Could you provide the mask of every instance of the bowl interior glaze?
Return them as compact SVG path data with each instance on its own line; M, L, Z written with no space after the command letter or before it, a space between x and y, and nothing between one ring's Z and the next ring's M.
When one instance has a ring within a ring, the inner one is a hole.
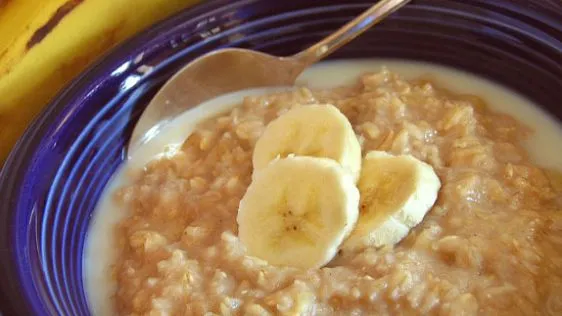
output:
M5 315L89 315L82 277L82 260L85 235L95 206L105 185L124 159L124 150L134 123L152 95L180 67L194 58L213 49L232 46L254 49L281 56L293 54L334 30L370 5L373 1L301 0L270 1L262 0L208 0L155 26L115 49L79 77L40 114L17 145L0 173L0 232L2 308ZM435 0L421 0L413 2L329 58L357 58L374 57L401 58L438 63L466 70L489 78L514 89L535 101L560 120L562 115L562 2L556 0L512 1L478 0L467 1Z

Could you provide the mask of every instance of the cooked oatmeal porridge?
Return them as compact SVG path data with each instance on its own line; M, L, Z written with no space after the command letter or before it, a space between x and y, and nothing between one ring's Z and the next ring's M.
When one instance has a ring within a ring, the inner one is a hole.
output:
M110 310L121 315L374 315L396 314L475 315L562 315L562 180L555 161L540 161L541 168L527 145L534 131L507 114L492 111L483 99L473 94L451 93L426 76L405 80L390 68L363 73L355 82L334 88L304 88L245 97L240 105L199 122L179 149L151 161L144 167L129 168L120 176L128 180L109 188L108 200L100 204L99 213L109 202L117 206L111 212L119 212L104 237L112 246L89 245L88 260L92 260L102 248L112 247L114 256L108 256L113 286L104 290L112 293L110 307L91 307L102 314ZM394 246L370 247L355 251L340 251L325 267L308 269L274 265L250 255L238 236L237 214L241 200L252 181L252 156L257 141L270 122L289 110L311 104L333 104L350 121L364 155L374 150L396 155L408 154L430 165L441 182L437 200L422 222L410 230L407 236ZM92 297L96 281L87 280L91 305L102 301ZM108 271L98 268L96 277L102 280L100 273Z

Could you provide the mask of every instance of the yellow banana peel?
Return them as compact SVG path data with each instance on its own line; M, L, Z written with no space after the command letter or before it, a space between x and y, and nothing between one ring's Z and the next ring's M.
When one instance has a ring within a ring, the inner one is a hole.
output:
M102 53L133 34L153 23L181 9L194 4L198 0L46 0L42 1L28 0L0 0L0 166L17 140L35 115L46 105L59 90Z

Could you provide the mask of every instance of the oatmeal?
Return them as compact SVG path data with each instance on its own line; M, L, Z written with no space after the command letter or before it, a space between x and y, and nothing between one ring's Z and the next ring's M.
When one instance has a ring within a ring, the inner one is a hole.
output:
M126 213L115 229L118 255L114 264L116 287L114 303L118 314L129 315L321 315L424 314L447 315L554 315L562 313L562 197L560 174L539 168L532 163L521 143L532 132L510 116L489 111L483 100L473 96L455 95L426 80L406 80L387 70L363 75L357 84L333 89L299 89L295 91L248 97L231 111L201 122L175 155L154 160L134 176L131 184L119 189L113 197ZM252 155L256 142L269 122L293 108L318 103L335 105L351 122L364 154L375 149L395 155L410 155L432 166L441 183L438 199L423 221L395 246L340 252L325 268L307 269L272 265L261 259L247 255L247 249L238 237L237 215L240 202L252 180Z

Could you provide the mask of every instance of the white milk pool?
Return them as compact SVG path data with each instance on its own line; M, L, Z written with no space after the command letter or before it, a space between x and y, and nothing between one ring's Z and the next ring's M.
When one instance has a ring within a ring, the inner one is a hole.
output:
M562 171L562 155L558 155L558 146L552 146L562 141L562 127L557 121L531 102L514 92L492 82L470 74L449 68L430 64L391 60L356 60L352 61L334 61L321 63L307 70L298 80L298 84L316 88L326 88L352 84L361 73L377 71L384 66L408 79L419 77L430 78L438 85L457 93L475 94L485 100L492 110L509 114L533 129L536 133L523 144L528 150L531 158L537 165ZM177 149L193 130L197 122L229 110L246 96L271 92L275 89L262 89L239 92L220 97L184 113L149 142L134 153L130 161L114 175L98 204L88 233L84 253L84 273L86 292L91 312L95 315L114 315L111 297L115 290L115 283L112 279L110 266L116 256L113 245L113 227L124 215L113 202L109 195L117 188L127 184L126 171L141 168L150 160L160 155L170 155ZM274 90L281 90L290 88L280 88Z

